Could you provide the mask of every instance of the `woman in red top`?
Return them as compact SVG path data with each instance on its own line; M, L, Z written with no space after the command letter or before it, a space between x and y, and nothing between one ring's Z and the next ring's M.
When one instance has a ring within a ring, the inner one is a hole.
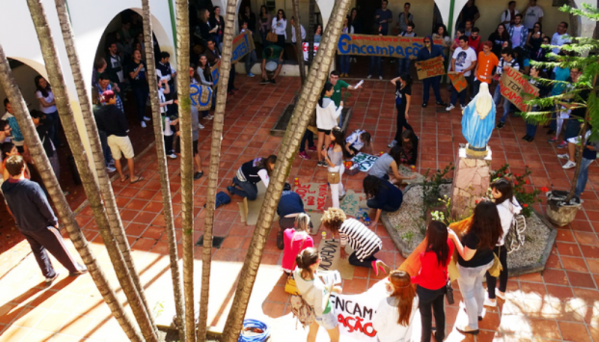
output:
M282 262L283 270L288 274L294 270L296 256L305 249L314 246L314 242L312 238L308 233L310 230L310 217L304 213L299 213L295 219L295 229L289 228L284 231L284 252Z
M417 287L416 291L418 295L422 326L421 342L430 342L431 338L432 320L432 312L434 312L436 327L435 337L436 341L443 341L445 334L445 320L444 303L445 287L449 279L447 267L453 253L454 247L453 243L448 236L447 226L441 222L437 221L431 221L428 226L426 234L427 247L420 257L421 261L421 267L417 276L412 278L412 283L416 283Z

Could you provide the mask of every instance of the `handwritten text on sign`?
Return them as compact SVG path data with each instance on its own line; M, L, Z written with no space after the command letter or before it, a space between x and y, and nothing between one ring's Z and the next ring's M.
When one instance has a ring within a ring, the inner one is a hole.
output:
M419 80L446 74L445 73L445 69L443 63L443 59L440 55L439 57L434 58L424 61L419 61L416 67Z
M198 111L210 110L212 102L213 93L212 89L208 86L197 84L190 84L190 90L191 104L196 107Z
M306 184L300 184L295 188L295 192L299 194L304 204L304 208L307 210L317 210L324 211L325 207L325 203L327 195L327 184L310 183Z
M453 72L449 72L448 75L453 85L458 93L462 92L467 86L467 82L463 74L464 73Z
M339 40L337 49L339 54L344 55L354 55L377 56L416 59L419 51L423 46L423 37L379 36L381 35L366 35L342 34ZM443 40L434 40L434 44L443 45Z
M233 50L231 62L233 64L237 62L247 54L256 49L255 48L254 42L251 34L247 31L240 34L233 39ZM212 68L211 70L213 81L216 86L220 78L220 59Z
M539 89L529 83L527 79L525 79L521 73L514 69L505 67L501 79L501 95L506 98L520 110L523 112L527 111L528 106L523 102L527 100L527 97L539 97Z

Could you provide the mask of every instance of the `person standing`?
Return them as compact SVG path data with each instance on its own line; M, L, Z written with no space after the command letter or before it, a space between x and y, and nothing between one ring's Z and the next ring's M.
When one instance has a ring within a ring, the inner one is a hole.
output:
M560 46L560 47L566 43L568 43L571 41L568 35L567 36L568 23L564 22L560 22L557 27L557 32L553 34L551 41L551 45ZM558 54L560 50L559 46L558 47L553 48L553 53Z
M339 201L345 196L345 192L342 181L342 177L345 169L343 162L343 156L349 156L349 153L344 149L345 137L344 132L338 127L333 127L330 134L330 138L332 145L327 151L322 150L321 152L329 173L338 173L339 179L337 183L333 183L329 180L331 192L332 207L339 208Z
M118 52L117 43L113 42L108 45L108 53L106 57L107 66L106 68L106 72L110 77L110 81L117 84L120 89L122 89L122 85L125 79L124 80L123 64L122 59Z
M508 33L511 38L512 48L520 47L524 48L528 37L528 28L522 24L522 14L517 14L514 18L514 24L509 27Z
M468 36L462 36L458 39L460 45L453 53L451 65L453 71L463 74L466 79L470 77L474 68L477 66L477 59L476 54L473 49L468 46ZM467 87L458 93L455 87L452 87L451 99L449 105L446 109L448 112L455 108L454 105L457 101L459 96L461 108L464 109L466 105L466 101Z
M501 22L500 23L506 26L511 26L509 25L513 24L515 15L520 13L516 8L516 1L510 1L508 4L508 9L507 9L502 13L501 18Z
M407 28L409 24L414 22L413 17L413 16L410 12L411 4L407 1L404 5L404 11L399 14L398 20L399 32L403 32L407 31Z
M175 78L177 74L176 70L171 66L169 61L170 57L169 53L163 50L160 54L160 61L156 65L157 71L160 71L159 77L166 79L168 83L171 90L175 91Z
M543 20L544 13L541 7L537 5L537 0L530 0L523 12L524 14L524 26L529 30L533 29L535 23L542 23L542 18Z
M212 34L212 36L215 40L218 47L222 50L223 34L225 26L225 23L223 18L220 14L221 11L219 6L215 6L213 9L212 15L210 19L210 26L217 29Z
M210 65L214 66L220 61L221 55L221 51L218 47L214 39L209 39L207 42L207 46L208 48L205 54L207 58ZM238 89L234 85L236 73L235 65L232 65L229 75L229 80L227 90L229 96L232 96ZM237 62L232 63L236 64Z
M340 63L341 75L339 76L344 77L348 77L349 70L350 66L350 60L351 56L349 55L339 55ZM353 34L355 33L354 28L353 26L349 24L349 17L345 17L344 24L342 30L342 34Z
M244 11L239 14L239 18L240 32L242 28L243 30L243 23L246 22L247 24L247 29L249 29L252 33L255 32L256 28L256 18L255 14L251 11L251 6L248 4L244 6Z
M382 0L381 4L381 8L376 10L375 15L375 19L376 25L380 27L380 34L384 35L388 35L389 25L393 21L392 16L392 12L388 8L388 0Z
M291 36L292 43L296 43L295 24L295 18L292 16L290 20L291 27L291 31L292 37ZM302 24L300 22L300 31L301 41L304 42L306 38L306 31Z
M45 153L50 163L55 175L57 179L60 179L60 165L56 148L49 136L49 132L53 124L51 119L41 111L33 110L30 113L33 122L36 128L37 133Z
M333 86L333 94L331 95L331 99L335 104L336 108L341 106L342 93L342 89L353 90L361 89L361 85L355 87L350 85L344 81L340 79L340 73L336 70L330 72L329 81ZM343 125L343 113L341 113L338 121L341 128Z
M504 48L502 51L501 58L497 67L495 77L497 81L500 81L501 76L503 73L504 68L511 68L515 70L520 70L520 66L517 60L513 57L513 53L512 49L508 48ZM511 104L508 99L502 96L501 91L501 83L499 83L495 90L494 95L494 101L497 107L501 101L503 97L503 114L497 126L497 129L500 129L504 127L509 113L511 109Z
M594 140L588 139L585 144L585 147L583 151L581 161L580 170L575 190L575 194L579 199L584 191L588 180L589 168L592 163L597 159L597 151L599 151L599 140Z
M548 95L551 90L550 86L543 84L537 80L539 78L548 79L548 76L546 72L540 69L540 67L534 66L530 68L530 75L531 77L528 82L539 89L539 94L538 98L544 98ZM526 122L526 135L522 139L528 142L532 142L535 138L538 125L538 123L534 122ZM543 108L536 105L531 108L531 112L537 112L542 111L549 108Z
M285 46L286 34L286 30L287 22L285 13L283 9L279 9L275 18L273 18L271 27L273 31L277 36L277 40L276 44L280 46L284 50Z
M473 83L473 96L476 96L478 93L480 85L482 82L486 83L490 85L494 75L493 72L499 64L499 60L492 51L493 43L490 41L486 41L483 46L483 51L478 53L478 62L475 69L475 79Z
M45 282L49 284L58 278L59 272L54 269L47 253L48 251L70 272L70 276L77 276L87 272L85 266L78 264L65 246L59 230L59 223L40 185L25 178L25 162L21 156L15 155L7 158L4 165L10 176L7 181L3 182L1 188L10 213L14 218L19 229L29 243L36 260L45 278Z
M28 147L25 145L24 138L12 111L12 107L8 98L4 98L4 106L6 111L1 120L7 121L11 129L11 139L13 143L17 149L19 153L24 154L28 154L29 152Z
M395 137L393 141L388 147L393 147L396 142L400 141L403 128L407 130L413 131L412 126L408 123L409 117L409 112L412 90L411 92L412 80L410 75L407 73L390 81L396 88L395 99L397 114L397 124Z
M427 247L420 256L421 265L417 275L412 277L412 282L417 285L416 292L418 294L422 328L421 337L421 342L430 342L431 338L433 312L436 326L435 335L435 341L443 341L445 337L445 322L444 299L446 289L449 279L448 266L453 254L454 245L448 235L448 227L442 222L434 220L430 222L426 231L426 241Z
M426 36L423 40L424 47L419 50L416 61L416 65L419 66L420 62L436 58L440 56L445 60L445 57L443 53L443 47L438 45L434 45L433 40L431 36ZM441 76L435 76L423 79L423 99L422 108L426 108L428 104L430 88L432 86L435 97L436 105L447 107L447 104L443 102L440 93L440 86ZM439 38L443 40L443 37Z
M480 18L480 14L474 0L468 0L465 6L462 10L458 19L459 24L460 23L464 23L464 24L469 21L471 22L471 26L474 26L476 21ZM459 25L459 27L463 27L465 26ZM470 35L467 32L466 35ZM467 26L466 27L468 30Z
M136 99L137 113L137 118L141 123L141 127L143 128L147 127L146 122L152 119L146 116L146 104L149 94L149 88L146 71L147 69L145 63L141 59L141 51L136 49L133 53L133 60L127 69L134 95Z
M267 33L271 31L272 23L272 17L269 12L266 6L262 5L260 9L259 20L260 20L259 25L259 31L262 43L265 47L268 43L266 40Z
M505 25L503 24L499 24L494 32L489 36L488 40L493 43L492 52L496 55L497 59L501 57L501 50L509 44L511 40Z
M114 92L115 92L116 100L116 104L119 109L124 113L124 107L121 99L116 88L117 86L114 84L112 84L107 73L103 73L98 76L99 80L96 87L97 89L97 93L98 95L102 94L106 91L110 90ZM99 98L97 99L101 102L103 101Z
M391 272L385 283L385 288L389 296L383 299L379 304L372 324L377 333L378 342L387 342L410 341L412 333L412 325L415 314L418 307L419 299L416 295L413 284L411 282L409 274L403 271L396 270Z
M471 32L471 34L469 37L468 45L473 49L478 56L478 53L482 51L483 43L481 38L479 34L480 32L479 28L478 27L474 27Z
M35 77L34 81L36 89L36 96L40 104L39 110L47 116L50 120L51 124L48 128L48 133L55 146L60 146L61 144L59 137L59 132L60 123L55 101L53 93L49 83L41 76L39 75Z
M402 58L398 58L398 73L397 75L399 76L405 73L409 73L410 69L410 59L409 57L406 57ZM407 26L406 30L401 32L398 36L401 37L416 37L417 35L414 30L416 25L412 22L410 22Z
M245 66L246 74L248 77L252 77L256 76L251 72L252 65L253 66L257 60L256 49L252 49L245 57ZM245 21L241 23L242 30L241 28L240 34L245 32L248 31L250 36L253 36L253 32L254 31L249 28L249 22Z

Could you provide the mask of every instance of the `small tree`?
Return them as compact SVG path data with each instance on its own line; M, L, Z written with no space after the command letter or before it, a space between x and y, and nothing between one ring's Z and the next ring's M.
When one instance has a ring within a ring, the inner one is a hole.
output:
M553 113L559 111L561 105L566 103L573 108L586 107L584 119L571 118L568 120L577 120L582 121L580 135L584 135L592 127L591 139L599 139L599 103L597 97L596 81L599 74L599 59L597 55L599 48L599 40L587 37L570 37L571 44L560 46L546 45L542 47L557 48L574 53L563 56L557 55L552 52L547 55L551 61L547 62L531 62L533 66L550 69L557 67L566 68L577 68L583 71L577 82L564 82L541 78L535 79L544 85L551 86L562 83L567 84L566 91L559 95L533 99L524 102L528 105L537 108L550 109L522 113L526 121L533 124L545 123L551 119ZM559 9L575 17L579 16L595 21L599 21L599 9L583 2L581 10L565 5ZM567 204L574 198L576 185L580 171L580 164L584 147L583 140L577 146L576 166L570 190L565 200ZM589 97L585 96L589 90Z

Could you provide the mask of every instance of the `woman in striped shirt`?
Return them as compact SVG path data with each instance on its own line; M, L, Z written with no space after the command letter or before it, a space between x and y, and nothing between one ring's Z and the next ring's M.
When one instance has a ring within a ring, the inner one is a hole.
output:
M390 269L383 261L376 258L374 254L381 250L382 246L382 241L375 233L359 221L353 218L347 218L342 209L331 207L325 211L321 220L325 228L338 235L341 241L341 247L345 247L348 243L354 252L349 257L349 263L354 266L371 267L377 276L380 268L385 274L389 273ZM346 254L344 248L341 248L341 258L345 258Z

